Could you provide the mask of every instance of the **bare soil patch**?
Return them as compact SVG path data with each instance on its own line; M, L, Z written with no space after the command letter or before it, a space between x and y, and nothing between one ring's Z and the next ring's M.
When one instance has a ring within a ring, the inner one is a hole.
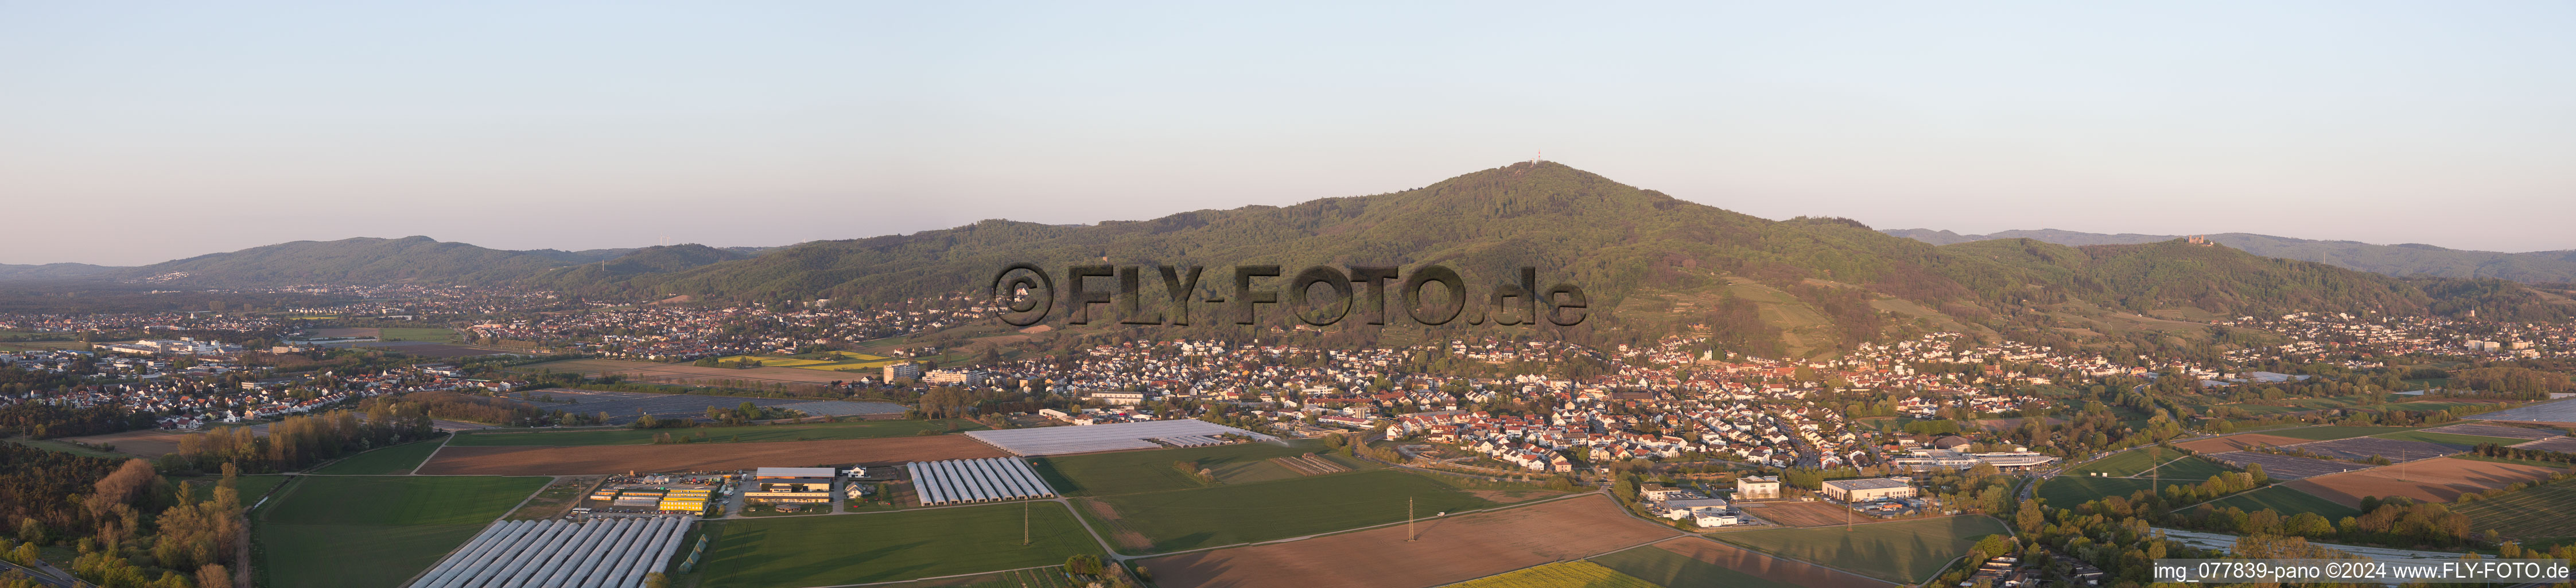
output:
M2405 496L2425 501L2449 502L2466 492L2480 492L2563 473L2561 469L2519 464L2481 461L2446 457L2409 462L2400 466L2385 466L2365 470L2312 477L2287 483L2297 489L2350 506L2358 507L2363 496Z
M1793 585L1826 588L1884 588L1893 585L1886 582L1804 562L1779 558L1700 538L1680 538L1656 544L1655 547L1688 557L1773 581Z
M1408 542L1404 525L1282 543L1192 553L1141 562L1155 573L1157 584L1169 588L1210 587L1239 588L1304 588L1316 586L1365 586L1395 588L1439 586L1542 564L1590 557L1677 535L1677 530L1630 518L1605 496L1594 495L1491 512L1430 519L1415 525L1419 540Z
M1764 502L1762 506L1743 509L1746 513L1783 526L1808 527L1845 524L1848 512L1849 521L1856 523L1876 522L1878 519L1850 512L1846 508L1826 502L1793 502Z
M2174 444L2174 446L2204 454L2243 450L2257 446L2283 446L2313 442L2312 440L2250 433Z
M803 467L833 465L883 466L918 461L1005 457L1011 455L960 434L916 437L768 442L550 447L524 446L446 447L416 473L427 475L492 475L515 476L608 474L739 470L760 467Z
M1098 500L1082 499L1078 501L1095 516L1105 523L1112 530L1111 539L1122 549L1130 551L1142 551L1151 549L1152 541L1140 533L1128 528L1114 506Z

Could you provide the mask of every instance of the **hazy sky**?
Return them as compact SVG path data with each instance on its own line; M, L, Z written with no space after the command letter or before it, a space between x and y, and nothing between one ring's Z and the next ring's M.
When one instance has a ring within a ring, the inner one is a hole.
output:
M1766 217L1845 215L1881 228L1928 227L1970 232L2031 228L2174 234L2236 232L2515 251L2576 247L2576 2L1769 3L1762 5L1385 4L869 3L196 3L0 2L0 263L143 263L291 240L418 235L511 249L633 247L662 241L761 246L942 228L986 218L1072 223L1396 191L1546 153L1547 158L1691 200Z

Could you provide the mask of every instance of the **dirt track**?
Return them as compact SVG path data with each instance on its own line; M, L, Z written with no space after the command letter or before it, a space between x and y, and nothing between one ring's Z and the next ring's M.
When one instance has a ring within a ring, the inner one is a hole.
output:
M1797 561L1777 558L1714 541L1697 538L1679 538L1654 545L1681 555L1773 581L1799 586L1833 588L1888 588L1890 583Z
M1365 586L1395 588L1438 586L1536 565L1588 557L1680 534L1677 530L1629 518L1605 496L1594 495L1493 512L1434 519L1417 524L1420 540L1406 543L1404 525L1283 543L1191 553L1140 562L1154 573L1157 584L1170 588L1303 588L1319 586Z
M2410 462L2401 466L2387 466L2352 472L2325 475L2288 482L2291 487L2349 506L2359 506L2362 496L2405 496L2425 501L2450 502L2464 493L2489 490L2565 472L2561 469L2447 457Z
M800 467L849 464L876 466L918 461L1002 457L1011 455L962 435L804 441L550 447L445 447L416 473L428 475L574 475L733 470L760 467Z
M2312 440L2278 436L2248 433L2217 438L2178 443L2174 446L2205 454L2242 450L2259 445L2282 446L2312 442Z

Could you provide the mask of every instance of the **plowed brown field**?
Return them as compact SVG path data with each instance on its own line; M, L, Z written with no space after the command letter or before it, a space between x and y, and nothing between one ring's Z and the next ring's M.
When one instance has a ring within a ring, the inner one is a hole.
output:
M1791 585L1827 588L1886 588L1894 585L1887 582L1798 561L1778 558L1706 539L1685 537L1659 543L1654 546L1688 557L1766 579Z
M2294 488L2350 506L2358 507L2363 496L2405 496L2425 501L2450 502L2465 492L2478 492L2543 478L2566 471L2555 468L2444 457L2411 462L2398 466L2385 466L2365 470L2319 476L2288 482Z
M804 441L548 447L525 446L445 447L416 473L427 475L503 475L507 476L570 475L739 470L760 467L798 467L851 464L873 466L919 461L1003 457L1011 455L963 435Z
M1282 543L1208 551L1152 559L1141 563L1153 572L1157 584L1170 588L1304 588L1322 586L1361 586L1399 588L1439 586L1551 562L1573 560L1624 549L1680 534L1674 529L1630 518L1605 496L1594 495L1491 512L1431 519L1416 524L1419 540L1407 543L1404 525Z
M2258 434L2241 434L2174 444L2174 446L2205 454L2241 450L2260 445L2281 446L2313 442L2313 440Z

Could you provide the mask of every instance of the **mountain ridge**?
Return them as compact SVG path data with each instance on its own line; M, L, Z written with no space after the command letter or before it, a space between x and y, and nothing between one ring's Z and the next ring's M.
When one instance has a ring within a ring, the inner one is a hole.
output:
M2419 276L2465 279L2494 278L2529 283L2576 283L2576 250L2539 251L2516 253L2463 250L2418 243L2384 245L2342 240L2313 240L2248 233L2220 233L2200 237L2262 256L2326 263L2350 269L2400 277ZM2133 244L2185 238L2179 235L2109 234L2048 229L2003 231L1982 235L1964 235L1945 230L1917 229L1892 229L1881 232L1938 245L1947 245L1985 240L2026 238L2068 246Z

